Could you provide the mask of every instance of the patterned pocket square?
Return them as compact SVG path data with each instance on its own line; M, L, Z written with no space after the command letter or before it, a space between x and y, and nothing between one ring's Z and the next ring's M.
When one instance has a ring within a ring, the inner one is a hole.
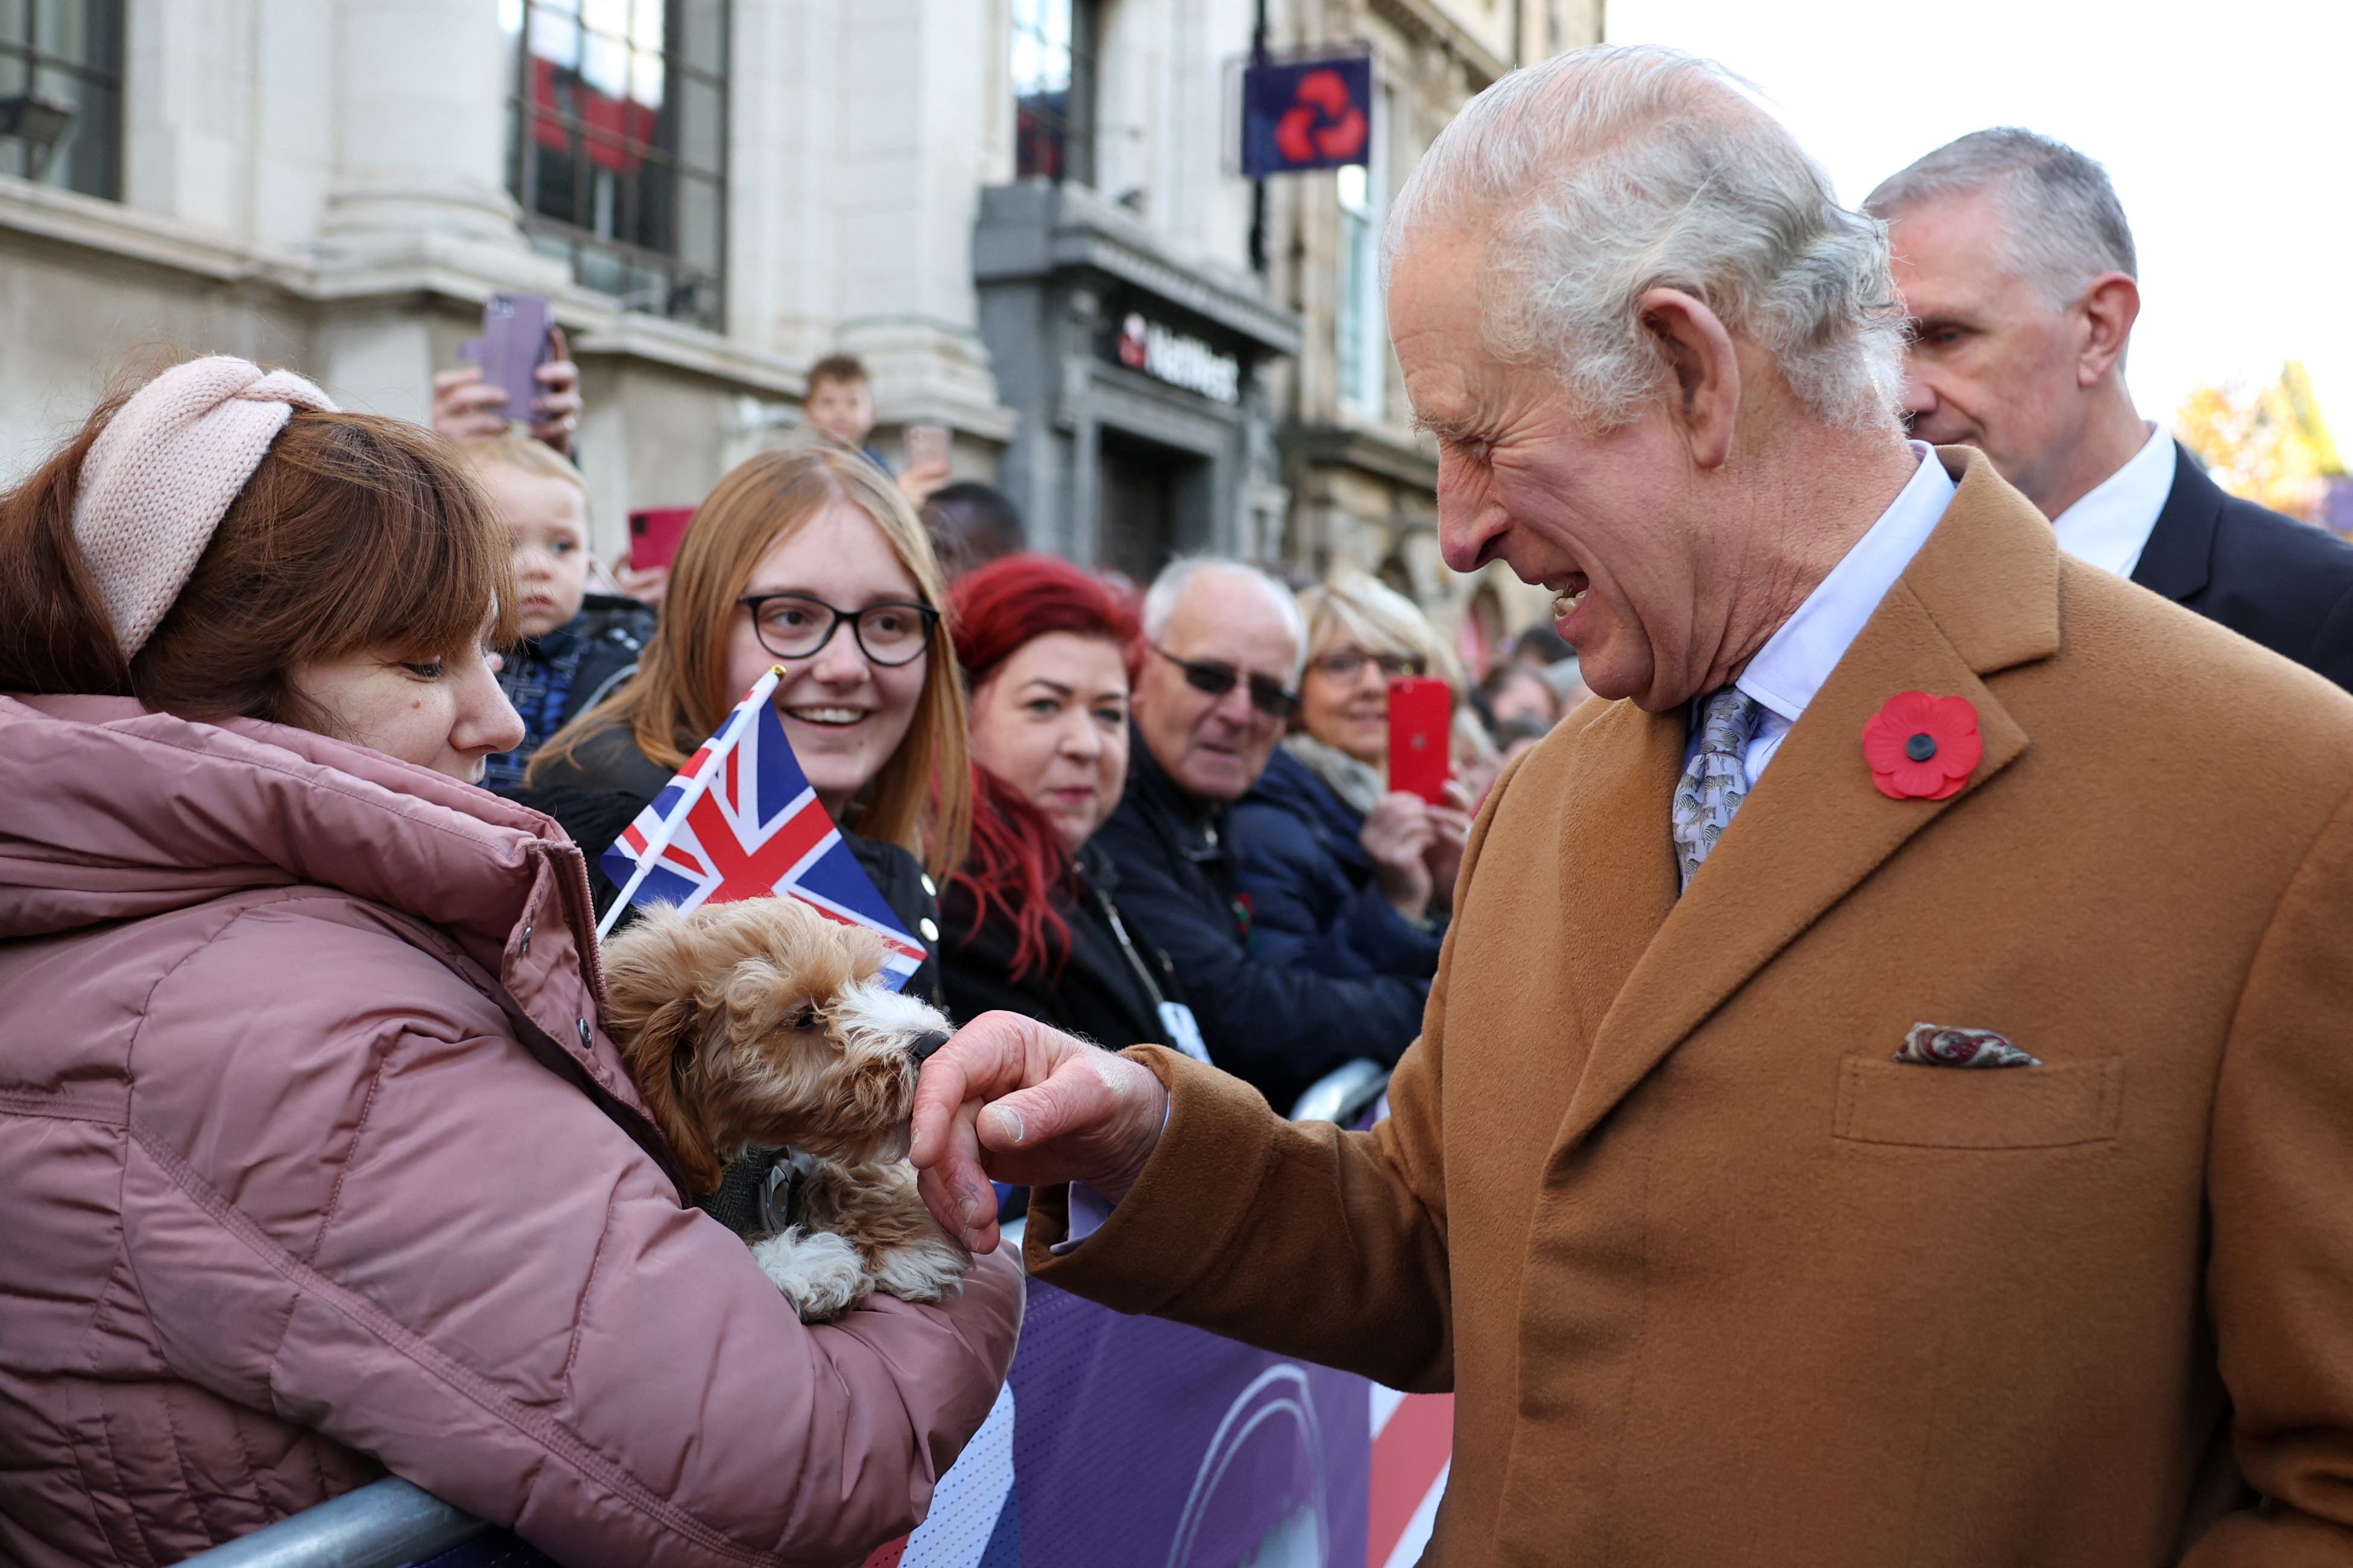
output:
M1904 1044L1892 1058L1898 1063L1977 1068L2041 1067L2041 1059L2017 1047L1996 1031L1917 1023L1909 1030Z

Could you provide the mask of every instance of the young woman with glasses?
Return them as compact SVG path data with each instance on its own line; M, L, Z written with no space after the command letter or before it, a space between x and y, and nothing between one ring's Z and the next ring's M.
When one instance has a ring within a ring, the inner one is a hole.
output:
M771 665L786 669L774 696L785 732L813 789L902 924L935 955L940 933L936 886L963 858L972 819L965 698L942 614L943 577L923 526L888 478L851 453L805 450L760 454L724 475L695 512L671 569L659 626L634 681L556 734L533 760L522 800L555 816L587 853L599 912L616 892L597 860ZM760 1202L777 1152L753 1150L702 1206L743 1234L765 1228ZM936 1003L944 1002L934 955L918 970L906 989Z
M1361 573L1344 571L1300 595L1310 647L1293 729L1251 791L1234 808L1229 827L1237 879L1251 898L1259 947L1304 967L1339 975L1393 974L1422 979L1434 973L1442 915L1467 828L1466 814L1387 789L1389 679L1435 673L1461 690L1459 668L1440 638L1412 602Z
M786 736L814 790L904 926L931 948L937 942L936 884L963 857L971 818L964 693L941 612L944 580L923 529L895 488L860 459L827 449L760 454L723 476L697 510L673 563L660 625L634 681L554 736L533 761L526 800L559 817L587 853L593 872L603 851L708 738L744 692L773 664L786 669L774 698ZM927 963L909 989L937 998L936 966ZM600 873L593 879L600 908L615 890Z

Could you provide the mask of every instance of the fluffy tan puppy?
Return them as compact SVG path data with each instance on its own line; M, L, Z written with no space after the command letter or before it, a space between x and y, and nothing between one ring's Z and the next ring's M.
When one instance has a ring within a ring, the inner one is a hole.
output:
M833 922L797 900L778 896L702 907L688 914L655 906L603 947L610 1030L627 1057L641 1094L700 1193L717 1189L724 1166L752 1146L796 1150L807 1166L795 1189L792 1224L752 1245L754 1258L807 1321L837 1317L876 1289L910 1301L936 1301L958 1288L971 1255L939 1228L920 1198L906 1153L911 1103L921 1058L944 1041L951 1026L938 1011L879 982L882 950L869 933Z

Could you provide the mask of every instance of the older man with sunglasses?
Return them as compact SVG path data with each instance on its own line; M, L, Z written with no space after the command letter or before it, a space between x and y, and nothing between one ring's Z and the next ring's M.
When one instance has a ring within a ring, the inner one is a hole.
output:
M1310 1083L1352 1058L1369 1057L1392 1065L1419 1028L1427 979L1334 977L1254 951L1250 900L1238 886L1228 831L1229 809L1260 779L1294 710L1305 643L1305 626L1293 596L1266 575L1240 563L1190 558L1166 568L1147 593L1142 619L1148 647L1132 700L1135 738L1124 799L1096 837L1116 869L1120 907L1174 963L1214 1064L1256 1087L1278 1110L1287 1111Z

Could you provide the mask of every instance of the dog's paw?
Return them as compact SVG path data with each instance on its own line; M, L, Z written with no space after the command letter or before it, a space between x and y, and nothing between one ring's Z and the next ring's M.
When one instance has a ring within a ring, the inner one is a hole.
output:
M779 1235L754 1244L751 1253L764 1272L793 1303L801 1320L809 1322L826 1321L842 1314L871 1291L862 1258L856 1247L839 1235L791 1227Z
M903 1300L925 1303L936 1302L957 1290L972 1258L968 1250L943 1235L875 1249L869 1266L873 1289Z

